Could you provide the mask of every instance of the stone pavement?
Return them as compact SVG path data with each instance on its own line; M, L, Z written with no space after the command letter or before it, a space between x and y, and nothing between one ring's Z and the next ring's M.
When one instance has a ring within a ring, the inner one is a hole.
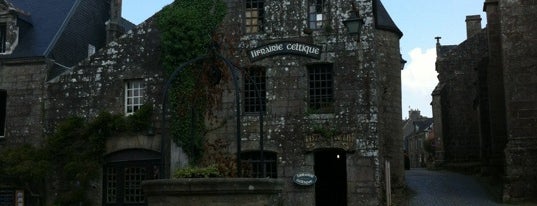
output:
M407 186L414 193L410 198L408 204L410 206L497 206L506 205L495 202L493 198L477 180L473 177L446 171L432 171L424 169L413 169L411 170L407 170L405 175Z

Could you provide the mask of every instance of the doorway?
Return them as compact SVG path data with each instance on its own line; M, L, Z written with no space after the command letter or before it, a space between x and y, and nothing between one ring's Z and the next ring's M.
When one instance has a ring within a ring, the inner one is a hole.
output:
M347 206L347 188L346 155L345 151L341 149L328 149L326 150L321 150L314 152L314 169L317 180L315 187L315 194L316 206Z

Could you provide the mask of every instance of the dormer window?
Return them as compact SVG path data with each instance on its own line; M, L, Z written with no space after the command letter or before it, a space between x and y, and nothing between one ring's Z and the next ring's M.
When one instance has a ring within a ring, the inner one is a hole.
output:
M17 45L18 44L19 28L17 24L18 15L28 15L22 11L13 7L13 5L4 1L0 1L0 54L11 54Z

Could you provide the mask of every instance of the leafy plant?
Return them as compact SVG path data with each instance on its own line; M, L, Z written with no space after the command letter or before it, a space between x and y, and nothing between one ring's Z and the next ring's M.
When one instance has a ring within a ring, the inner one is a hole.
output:
M317 124L313 126L313 133L318 134L319 134L323 137L329 139L334 137L340 134L341 132L334 128L329 128L322 126L324 125Z
M214 32L223 19L226 13L226 4L220 0L183 0L174 2L163 9L157 19L158 25L162 36L161 43L163 50L163 63L169 75L182 64L199 56L207 54L214 45ZM179 146L189 155L191 162L196 162L200 159L202 152L203 136L205 132L205 116L213 105L215 95L221 91L209 87L215 84L214 78L206 74L213 74L215 70L222 72L217 62L209 62L189 66L180 73L169 94L172 114L170 128L173 140Z
M173 175L173 178L203 178L218 177L222 177L221 173L219 172L217 167L214 165L210 166L204 167L192 167L182 168L175 171Z
M91 181L96 181L101 170L103 161L102 157L105 151L105 141L107 137L127 132L132 133L142 130L145 126L139 122L150 122L151 106L144 106L138 112L127 118L122 115L114 115L107 112L101 112L97 117L90 121L77 117L71 117L59 122L53 134L48 137L42 147L36 147L29 145L24 145L0 151L0 182L32 190L38 189L41 194L45 193L46 183L55 185L58 195L54 201L55 205L92 205L86 193Z

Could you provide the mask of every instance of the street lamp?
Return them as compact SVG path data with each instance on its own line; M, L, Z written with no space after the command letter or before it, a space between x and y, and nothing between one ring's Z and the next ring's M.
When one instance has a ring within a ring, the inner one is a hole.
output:
M349 34L354 35L358 35L359 37L361 33L361 29L364 24L364 23L363 19L359 17L359 13L355 6L354 1L352 4L353 8L349 16L346 20L342 21L345 26L347 29Z

